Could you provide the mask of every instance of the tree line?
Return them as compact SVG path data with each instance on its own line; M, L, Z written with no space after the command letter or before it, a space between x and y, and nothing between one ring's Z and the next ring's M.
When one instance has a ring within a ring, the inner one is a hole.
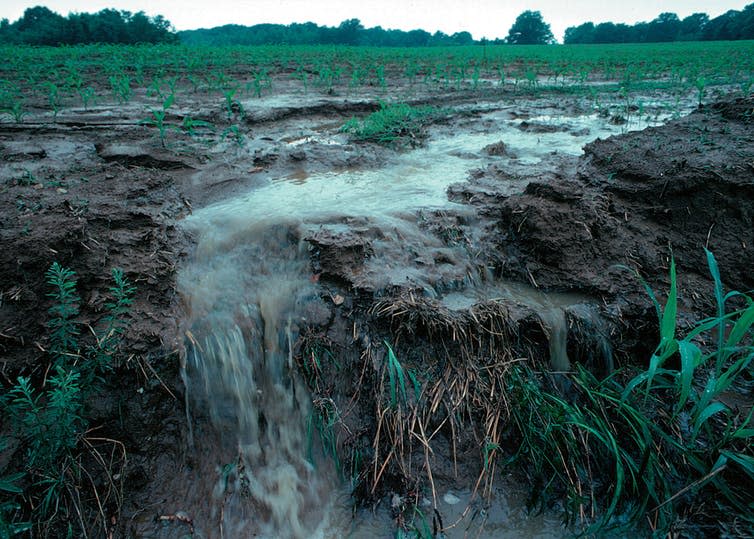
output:
M278 44L306 45L329 44L398 47L413 47L459 45L469 45L477 43L469 32L463 31L449 35L439 31L433 34L421 29L406 31L379 27L365 28L359 19L347 19L335 27L320 26L311 22L286 25L278 24L259 24L251 26L227 25L213 28L177 32L181 42L188 45L255 45Z
M45 7L39 6L26 9L21 19L11 23L6 19L0 20L0 43L36 45L71 45L89 43L120 43L124 44L147 43L175 43L179 41L169 21L161 16L150 17L141 12L133 13L111 9L105 9L93 14L85 13L71 13L66 18Z
M335 27L321 26L311 22L289 24L258 24L253 26L227 25L213 28L175 32L170 22L160 15L150 17L141 12L136 13L107 9L94 13L71 13L66 18L45 7L37 6L26 10L20 19L12 23L5 19L0 20L0 43L39 45L69 45L85 43L179 43L190 45L252 45L285 44L305 45L326 44L404 47L467 45L488 43L497 44L548 44L556 42L549 26L538 11L526 11L519 15L504 39L475 41L469 32L463 31L449 35L439 31L431 33L421 29L406 31L377 27L365 28L359 19L347 19ZM696 13L681 20L675 13L662 13L654 20L631 25L609 22L595 24L591 22L568 28L565 33L564 44L665 42L672 41L728 40L754 39L754 2L740 11L732 10L712 19L705 13Z
M641 22L631 25L606 22L596 24L589 22L565 29L564 44L665 42L678 41L734 40L754 39L754 2L740 11L732 10L712 19L705 13L695 13L681 20L675 13L664 12L650 22Z

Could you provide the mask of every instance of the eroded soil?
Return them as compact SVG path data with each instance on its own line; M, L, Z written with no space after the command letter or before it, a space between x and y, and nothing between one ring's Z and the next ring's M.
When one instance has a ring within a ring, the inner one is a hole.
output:
M695 110L690 115L633 133L614 125L614 136L587 144L582 155L555 147L518 148L512 135L493 140L503 124L531 136L590 137L590 129L575 119L591 112L588 100L545 95L533 98L491 93L483 98L462 94L417 97L416 101L456 107L457 113L430 129L429 140L478 135L493 142L453 157L468 160L467 176L450 178L449 206L417 212L402 209L398 218L412 227L403 229L345 211L316 226L291 227L289 243L304 240L317 299L297 315L295 361L304 374L313 350L324 348L338 360L307 381L315 399L330 398L346 411L341 420L349 434L339 442L351 465L356 447L367 464L375 447L396 442L385 438L375 445L375 395L380 393L378 367L385 359L384 341L392 342L399 357L452 386L454 380L474 382L451 364L456 357L489 364L519 356L546 365L548 357L548 327L536 305L510 292L511 288L571 294L580 299L566 300L568 358L604 375L616 364L642 360L656 343L655 311L640 282L623 266L637 270L657 290L666 288L670 254L678 263L683 316L690 320L711 314L712 296L703 247L715 253L727 288L751 291L754 260L754 99L732 99ZM121 267L138 288L121 361L91 412L99 435L123 441L128 452L122 508L110 507L114 530L123 536L180 536L187 531L185 519L155 519L161 515L188 514L200 535L217 536L217 511L206 506L215 486L212 461L202 460L217 434L202 410L195 411L189 428L181 372L191 314L178 289L177 272L193 255L195 239L180 223L197 209L280 182L305 182L318 174L389 168L408 150L352 143L338 129L349 117L377 109L376 99L289 95L249 102L229 113L218 100L186 99L167 119L176 125L188 114L215 125L193 137L170 131L163 147L155 130L139 124L146 109L138 98L127 107L101 105L92 110L63 110L55 120L40 112L20 124L0 123L0 351L5 386L21 374L40 374L48 367L46 331L48 297L43 274L54 260L76 271L83 322L94 326L103 315L111 267ZM437 427L432 463L436 484L464 489L477 477L484 428L458 433ZM362 479L356 492L358 499L375 501L385 496L405 497L415 486L396 460L386 467L380 481ZM605 125L623 112L617 104L605 114ZM472 291L460 304L444 298ZM468 408L469 424L485 421ZM376 477L368 465L356 475ZM422 476L421 458L411 468ZM502 285L511 295L500 301Z

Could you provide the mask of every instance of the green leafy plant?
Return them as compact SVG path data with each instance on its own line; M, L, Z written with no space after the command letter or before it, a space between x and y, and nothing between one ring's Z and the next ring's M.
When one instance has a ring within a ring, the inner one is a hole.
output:
M646 369L637 372L627 367L600 381L580 367L572 378L578 398L573 402L548 390L536 372L519 364L509 374L511 422L520 437L519 449L510 462L527 462L535 485L533 503L548 504L548 498L565 493L568 521L593 513L590 533L611 527L649 521L657 535L668 533L677 523L681 513L690 511L699 496L712 496L716 510L754 527L750 512L750 481L754 480L754 430L751 411L742 416L724 403L723 394L750 377L754 351L752 328L754 320L754 300L738 292L723 293L717 263L710 252L706 252L718 307L716 315L699 322L681 337L677 324L678 305L675 264L670 262L670 288L663 307L649 287L645 286L657 308L661 340ZM735 298L741 306L728 312L726 304Z
M61 99L60 92L58 86L52 83L47 83L48 95L48 102L53 111L53 118L56 119L61 105Z
M91 86L82 87L78 88L78 93L83 105L85 110L88 110L90 104L93 100L95 96L95 90Z
M174 95L170 94L163 102L161 109L150 109L152 116L139 122L143 125L147 125L152 126L158 129L161 146L165 149L166 143L167 132L169 128L173 127L165 121L167 114L167 110L171 107L174 102Z
M187 134L191 137L197 136L201 130L214 131L214 126L209 122L193 118L187 115L183 119L181 124L181 128L183 132Z
M238 85L231 85L231 86L224 87L222 91L225 103L226 112L228 119L232 119L236 110L242 111L242 107L240 103L235 99L236 94L238 93L239 87Z
M78 338L80 333L74 318L80 313L78 307L80 299L76 291L76 280L75 273L71 270L63 267L55 261L46 273L46 279L52 290L47 296L54 299L55 303L49 310L51 317L48 323L48 327L50 331L50 351L56 364L64 363L72 357L78 357Z
M423 138L426 125L445 116L446 112L441 109L429 106L413 107L407 104L390 104L382 103L379 110L371 114L361 121L353 118L344 125L341 130L347 133L355 140L386 144L400 141L415 145Z
M222 140L230 138L235 142L237 146L242 147L245 141L245 136L242 130L238 125L234 124L225 129L222 134Z
M132 96L131 81L129 77L125 75L118 76L110 76L109 81L114 96L121 104L129 102Z
M10 388L0 402L10 421L14 434L25 454L21 469L0 480L0 492L23 497L31 508L30 513L35 524L44 527L54 520L80 515L79 498L75 496L82 474L87 474L77 456L88 425L85 413L86 401L97 386L99 375L109 369L119 344L135 289L120 269L114 269L112 275L114 283L110 290L112 298L106 305L107 311L102 329L94 332L94 341L82 347L81 333L76 320L79 313L79 299L74 272L54 262L45 275L54 304L49 310L50 352L53 373L39 381L27 376L19 376L15 385ZM13 498L0 502L0 537L8 537L30 528L29 523L8 521L7 514L18 514L21 505ZM16 482L28 476L29 489L22 489Z

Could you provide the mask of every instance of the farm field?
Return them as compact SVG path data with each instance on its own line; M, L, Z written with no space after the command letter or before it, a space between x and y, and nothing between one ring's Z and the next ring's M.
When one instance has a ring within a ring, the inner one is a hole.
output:
M91 46L54 48L0 47L0 345L4 413L0 433L0 532L73 537L566 537L579 533L740 537L754 533L752 424L754 168L754 41L607 46L485 46L442 48Z

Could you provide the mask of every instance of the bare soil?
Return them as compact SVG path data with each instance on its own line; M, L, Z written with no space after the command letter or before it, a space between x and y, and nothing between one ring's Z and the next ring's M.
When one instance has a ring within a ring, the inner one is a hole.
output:
M185 113L215 123L217 130L197 139L171 132L165 149L153 129L137 124L144 112L137 99L126 111L103 105L92 111L64 110L55 121L41 113L20 124L0 123L0 350L3 385L10 386L19 374L42 373L48 368L46 326L49 300L43 274L54 260L74 270L78 278L82 322L94 326L103 315L111 267L121 267L138 288L121 361L91 413L99 435L123 441L128 452L123 509L110 508L119 534L143 534L156 517L184 509L163 504L168 478L200 469L188 447L184 387L180 379L185 314L175 275L193 245L180 226L181 219L200 206L245 192L278 178L302 178L314 172L380 167L397 149L327 141L349 116L377 108L375 99L295 96L286 101L247 107L247 113L228 118L221 102L202 103L201 95L169 118L176 124ZM578 293L589 299L585 307L569 310L569 357L603 373L609 370L593 336L596 318L608 337L618 363L642 361L657 341L654 308L634 275L622 266L637 269L654 289L665 290L670 257L678 261L683 316L690 321L711 314L712 289L702 248L714 252L727 288L750 292L754 285L754 98L713 103L669 123L587 144L581 157L551 155L536 168L497 164L471 171L468 180L452 187L448 196L467 205L470 212L426 212L422 226L445 243L407 261L440 291L463 286L463 267L487 268L491 279L507 279L547 291ZM481 305L455 312L417 289L371 278L367 266L379 231L357 226L344 233L324 232L309 235L312 277L321 285L321 303L301 329L296 358L301 364L311 343L325 343L347 369L333 374L330 385L318 388L321 395L344 395L355 402L348 423L352 436L344 445L369 447L374 436L373 387L364 386L365 350L375 351L388 334L408 362L426 361L426 353L444 350L444 362L455 354L475 356L500 346L514 346L516 356L540 358L547 356L547 333L536 313L521 305ZM507 97L521 120L553 110L586 108L577 98L563 106L561 95L524 99L501 95L483 100L460 94L416 99L467 108L436 128L439 132L463 132L473 125L481 111ZM409 490L409 479L391 467L380 490L362 482L361 499ZM458 459L470 470L460 476L475 477L475 432L459 437ZM436 480L458 481L449 453L438 450ZM516 338L500 339L474 329L486 324ZM451 259L461 243L470 258L462 263ZM520 126L527 131L553 128L532 121ZM504 155L505 145L487 148L488 155ZM221 131L238 125L243 139ZM177 534L186 523L171 521ZM521 187L511 194L511 180Z

